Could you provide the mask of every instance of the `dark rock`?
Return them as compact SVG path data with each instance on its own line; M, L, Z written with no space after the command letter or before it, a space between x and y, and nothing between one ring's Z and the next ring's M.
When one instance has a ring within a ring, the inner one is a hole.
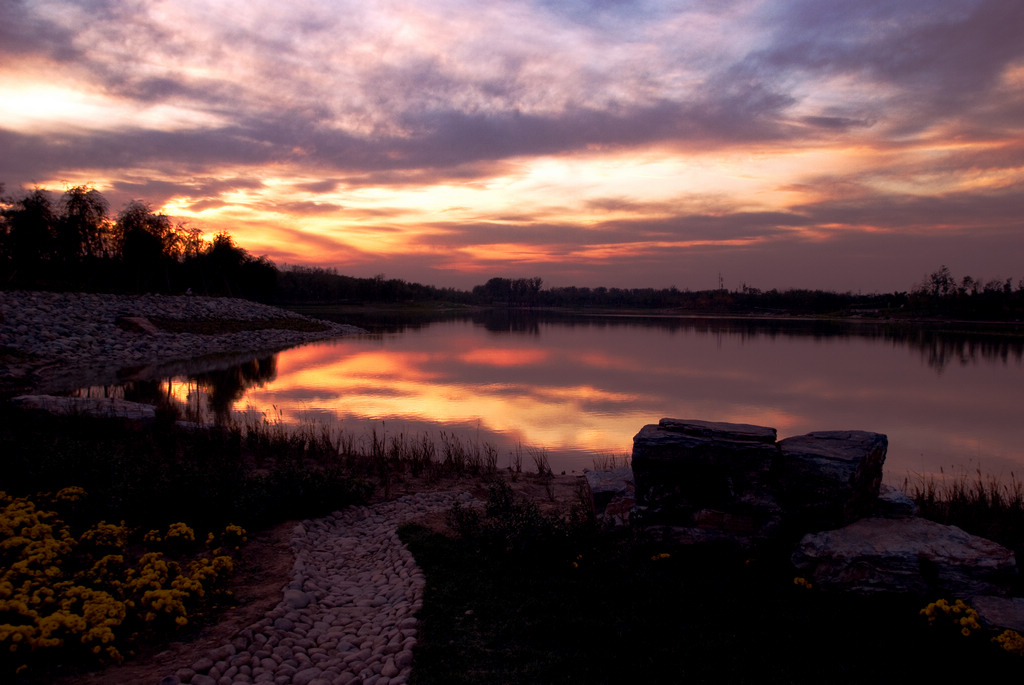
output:
M956 527L947 526L919 518L889 519L873 518L858 521L843 528L807 535L800 542L792 558L795 567L819 588L866 593L937 594L958 597L1005 594L1017 573L1013 552L994 542L971 535Z
M777 431L773 428L754 425L722 422L712 422L697 420L685 420L669 418L664 418L659 421L659 427L672 432L680 433L694 437L745 442L758 442L774 444L777 438Z
M772 481L772 473L780 453L774 443L775 429L748 425L672 419L663 419L658 425L646 425L634 438L632 465L635 480L637 508L645 527L656 526L663 533L687 541L734 536L741 545L775 537L781 515Z
M884 518L906 518L916 516L919 510L913 499L900 490L884 483L880 485L878 497L871 511L871 517Z
M311 603L315 601L316 597L313 593L306 592L295 589L286 589L283 595L283 604L294 609L303 609Z
M192 669L199 674L204 674L210 671L214 667L215 663L213 659L208 657L201 657L192 665Z
M878 497L888 440L885 435L862 431L822 431L785 439L778 443L781 456L779 489L781 496L780 501L792 526L809 531L831 528L847 524L872 513L872 508Z
M142 333L152 335L158 335L161 331L148 319L142 316L121 316L116 319L116 325L124 331Z
M970 601L971 606L978 612L980 622L986 626L1001 629L1009 629L1024 634L1024 597L1010 597L986 596L973 597Z
M613 525L623 525L628 523L631 512L635 505L635 488L632 470L628 465L609 470L585 470L584 475L591 498L591 507L597 519Z

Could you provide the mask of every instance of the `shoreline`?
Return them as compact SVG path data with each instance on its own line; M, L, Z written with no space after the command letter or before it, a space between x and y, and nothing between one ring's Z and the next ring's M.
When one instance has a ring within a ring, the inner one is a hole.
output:
M171 368L223 356L271 354L282 349L316 341L366 333L362 328L313 318L286 309L235 298L218 298L201 296L123 295L21 291L4 291L0 293L0 395L28 392L61 392L88 385L102 385L156 378ZM248 329L225 333L171 332L152 325L150 319L194 322L243 321Z

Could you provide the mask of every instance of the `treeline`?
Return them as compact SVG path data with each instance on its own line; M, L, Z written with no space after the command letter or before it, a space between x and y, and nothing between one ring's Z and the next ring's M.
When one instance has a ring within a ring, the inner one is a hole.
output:
M110 292L227 295L283 304L332 304L442 302L505 309L551 308L656 310L662 312L743 315L828 315L938 317L977 320L1019 320L1024 318L1024 280L1000 279L985 281L971 276L955 277L945 264L924 278L909 291L866 295L807 289L761 290L744 285L738 290L719 289L694 291L669 288L543 287L542 278L492 278L468 291L424 285L381 275L366 279L343 275L332 268L276 265L265 256L255 257L234 243L229 233L220 233L207 241L202 232L154 211L147 204L134 200L112 217L106 198L87 185L69 188L57 202L44 190L36 189L20 197L3 197L0 186L0 288Z
M440 301L500 309L522 309L553 308L607 310L646 310L664 312L746 315L798 315L873 314L905 308L910 301L908 293L860 295L816 290L774 290L764 291L744 286L740 291L718 290L694 291L677 289L584 287L553 287L545 289L540 277L514 279L495 277L467 292L448 288L438 288L379 276L368 279L339 275L335 269L285 266L278 277L277 302L284 304L347 304L373 302L391 303Z
M21 197L0 197L0 287L11 289L64 290L139 293L149 292L239 296L268 302L274 297L278 269L265 257L255 257L234 243L230 235L221 232L208 241L199 230L171 220L168 216L155 212L143 202L132 201L113 217L103 194L85 185L69 188L56 202L46 190L36 189Z
M909 291L875 294L844 293L810 289L762 290L744 285L738 290L717 289L697 291L653 288L557 287L542 289L541 278L506 279L494 278L472 290L471 302L478 305L515 308L546 307L582 309L624 309L701 314L896 317L930 317L1002 321L1024 319L1024 278L1015 284L1011 278L985 281L967 275L957 280L944 264L936 271L926 276Z
M967 275L957 279L945 264L938 269L926 276L915 286L910 294L908 307L918 314L977 320L1024 320L1024 277L1014 284L1012 278L983 280Z
M373 303L430 302L439 301L466 304L471 304L473 299L470 293L452 288L441 288L378 275L371 278L361 278L342 275L334 268L283 265L278 274L274 300L281 304L350 304Z

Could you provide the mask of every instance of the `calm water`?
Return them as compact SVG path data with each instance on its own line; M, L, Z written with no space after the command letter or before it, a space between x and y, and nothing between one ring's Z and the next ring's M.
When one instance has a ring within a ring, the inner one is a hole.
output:
M633 435L645 424L669 417L759 424L776 428L780 438L818 430L861 429L888 434L887 480L896 484L908 475L963 469L1004 476L1024 473L1024 346L1020 337L976 334L944 334L926 329L785 321L642 319L494 319L442 321L296 348L235 368L160 381L150 392L160 392L211 416L242 412L284 422L327 421L365 438L373 429L388 436L448 433L497 445L504 466L516 444L546 451L555 471L591 468L595 457L630 454ZM124 395L145 393L145 388L126 388Z

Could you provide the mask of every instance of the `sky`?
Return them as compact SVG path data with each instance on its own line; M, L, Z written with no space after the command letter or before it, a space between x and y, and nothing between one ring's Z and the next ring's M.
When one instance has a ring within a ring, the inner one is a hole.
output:
M86 183L104 193L114 213L135 198L209 235L226 230L248 251L278 263L331 267L346 275L394 278L465 289L494 277L541 277L546 286L718 288L809 288L859 292L907 290L941 265L982 280L1024 277L1024 4L1019 0L716 0L712 2L603 0L351 0L0 0L0 180L9 196L40 186L55 192Z

